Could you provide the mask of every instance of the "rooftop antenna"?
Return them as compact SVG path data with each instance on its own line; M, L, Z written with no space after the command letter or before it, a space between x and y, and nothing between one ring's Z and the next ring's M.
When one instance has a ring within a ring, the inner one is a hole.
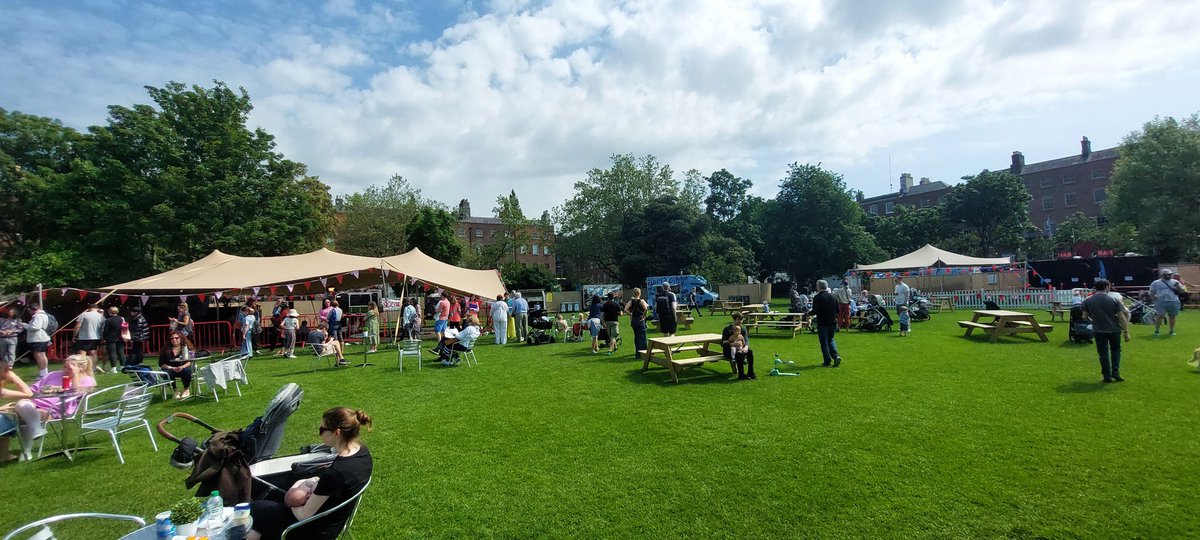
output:
M892 177L893 179L892 168L892 156L889 152L889 162L888 180L889 186L888 191L890 192L893 188Z

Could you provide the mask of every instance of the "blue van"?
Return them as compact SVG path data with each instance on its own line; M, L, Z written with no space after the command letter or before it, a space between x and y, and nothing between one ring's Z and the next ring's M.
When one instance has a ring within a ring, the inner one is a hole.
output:
M653 306L653 300L657 293L659 284L669 283L672 291L676 294L678 303L682 305L687 303L687 298L697 287L701 290L697 291L696 302L698 306L710 306L718 299L718 295L710 290L707 279L698 275L674 275L670 276L647 277L646 286L648 300Z

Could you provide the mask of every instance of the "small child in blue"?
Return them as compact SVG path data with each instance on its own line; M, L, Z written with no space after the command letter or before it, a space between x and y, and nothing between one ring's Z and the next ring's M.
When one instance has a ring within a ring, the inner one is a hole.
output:
M908 334L910 326L910 315L907 306L901 306L898 308L899 318L899 328L901 337L906 337Z

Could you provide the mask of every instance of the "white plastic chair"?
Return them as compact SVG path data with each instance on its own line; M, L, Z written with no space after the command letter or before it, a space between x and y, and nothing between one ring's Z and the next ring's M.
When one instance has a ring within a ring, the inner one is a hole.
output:
M147 526L145 520L139 516L100 513L74 513L54 516L38 520L15 529L4 536L3 540L13 540L23 533L31 530L41 528L35 533L25 538L29 540L51 540L57 538L48 525L72 519L89 518L128 521L134 522L139 528Z
M412 339L407 339L398 342L398 367L401 372L403 369L403 360L405 356L416 356L418 364L418 370L420 370L422 361L421 341Z
M85 410L79 414L80 432L76 442L76 452L88 433L107 432L121 464L125 463L119 444L118 434L136 429L140 423L147 431L155 451L158 449L148 422L144 418L147 409L153 396L147 392L140 395L124 399L112 406L107 406L92 410Z
M169 374L163 371L147 370L137 370L133 371L126 371L131 377L134 382L142 382L147 384L147 391L151 391L158 389L161 393L163 400L167 400L172 386Z

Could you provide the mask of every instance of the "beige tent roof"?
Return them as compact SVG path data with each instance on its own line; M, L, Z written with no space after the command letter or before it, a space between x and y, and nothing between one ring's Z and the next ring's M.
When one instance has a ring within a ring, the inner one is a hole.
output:
M992 258L983 258L966 256L943 250L926 243L922 248L910 253L881 263L865 265L856 265L856 269L869 271L882 270L893 270L937 267L1008 265L1010 261L1008 257Z
M449 290L492 298L506 291L496 270L468 270L438 261L413 248L409 253L385 258L365 257L343 254L324 249L304 254L273 257L243 257L226 254L216 250L204 258L166 272L121 284L111 285L103 289L134 293L169 292L174 293L206 293L220 291L247 291L274 286L282 288L276 294L311 294L324 292L327 285L343 290L380 284L383 280L382 272L402 274Z

